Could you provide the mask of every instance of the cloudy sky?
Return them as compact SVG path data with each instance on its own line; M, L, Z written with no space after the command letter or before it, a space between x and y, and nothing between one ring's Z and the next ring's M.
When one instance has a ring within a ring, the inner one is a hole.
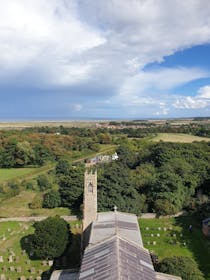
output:
M210 116L210 0L202 0L90 0L0 0L0 120L54 119L107 118L122 118L126 119L201 116Z

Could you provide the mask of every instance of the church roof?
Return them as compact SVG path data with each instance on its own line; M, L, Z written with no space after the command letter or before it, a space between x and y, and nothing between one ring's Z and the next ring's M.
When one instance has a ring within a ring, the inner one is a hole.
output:
M129 241L124 239L117 235L115 235L107 240L88 247L85 251L81 267L79 276L79 280L104 280L102 279L111 280L124 279L137 280L155 280L156 276L151 260L148 250Z
M98 213L97 217L97 221L92 222L91 233L89 243L89 245L92 245L107 239L115 235L119 235L118 236L131 241L135 243L139 246L143 247L143 244L141 234L139 228L138 221L136 215L132 214L115 211L116 212L106 212Z

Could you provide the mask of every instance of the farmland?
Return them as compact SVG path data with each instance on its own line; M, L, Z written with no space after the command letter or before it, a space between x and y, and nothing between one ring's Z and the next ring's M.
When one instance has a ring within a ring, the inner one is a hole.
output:
M157 142L161 141L166 142L186 143L191 143L195 141L199 141L197 142L204 141L209 142L210 140L210 138L205 137L201 137L188 134L178 133L158 133L155 137L151 139L152 141Z

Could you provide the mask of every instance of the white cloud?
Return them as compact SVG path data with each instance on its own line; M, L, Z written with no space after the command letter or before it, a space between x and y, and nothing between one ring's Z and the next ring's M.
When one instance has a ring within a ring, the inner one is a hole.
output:
M179 99L178 98L174 104L173 104L175 108L184 109L196 109L203 108L207 107L209 103L204 100L198 99L199 98L195 98L188 96L187 97Z
M199 97L202 98L210 99L210 85L206 85L208 86L201 87L198 92L199 93Z

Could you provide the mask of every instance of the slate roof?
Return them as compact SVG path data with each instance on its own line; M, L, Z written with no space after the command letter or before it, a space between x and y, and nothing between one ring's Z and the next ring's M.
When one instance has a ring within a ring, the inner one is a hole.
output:
M124 213L116 211L117 212L106 212L98 213L97 220L92 223L91 232L89 243L89 245L92 245L107 239L117 234L118 236L131 241L135 243L139 246L143 247L143 244L138 222L136 215L127 213Z
M109 239L100 243L91 246L86 249L84 254L79 276L79 280L101 280L105 279L110 280L115 280L119 279L123 280L127 279L132 280L151 280L156 279L155 273L148 250L145 249L116 235Z

